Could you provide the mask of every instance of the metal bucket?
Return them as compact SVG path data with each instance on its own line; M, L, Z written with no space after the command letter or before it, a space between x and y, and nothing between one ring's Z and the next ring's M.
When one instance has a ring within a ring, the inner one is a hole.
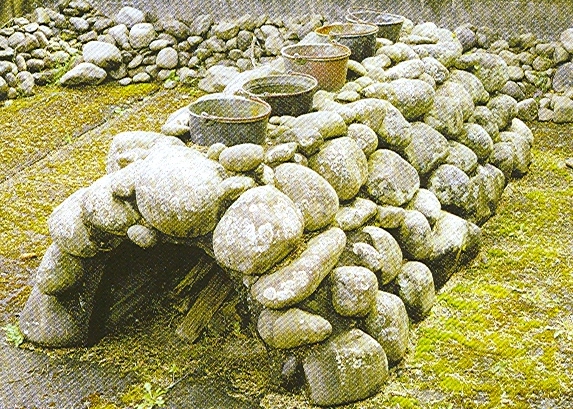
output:
M317 79L318 83L318 88L328 91L337 91L346 83L347 65L351 50L347 47L341 44L333 43L327 44L316 43L318 44L298 44L287 46L282 48L281 53L284 58L286 70L310 75Z
M267 133L267 125L271 110L271 106L264 101L236 96L229 96L216 95L201 98L189 105L191 140L195 144L207 146L220 142L228 146L244 143L264 144Z
M378 25L378 37L388 39L394 42L398 40L404 20L403 16L388 13L373 9L356 7L347 9L346 20L353 23L364 23Z
M272 115L280 116L284 115L297 116L310 112L312 108L313 97L318 85L318 81L313 77L309 75L297 73L292 74L272 75L247 81L243 86L241 91L250 96L258 97L268 103L272 109Z
M371 24L349 23L336 23L329 25L323 26L314 30L318 35L327 37L332 40L349 47L351 51L350 59L361 61L374 55L376 48L376 38L379 31L378 26Z

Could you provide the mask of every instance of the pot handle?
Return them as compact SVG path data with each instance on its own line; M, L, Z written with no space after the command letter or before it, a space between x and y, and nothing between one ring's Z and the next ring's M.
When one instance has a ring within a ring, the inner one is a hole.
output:
M293 56L294 62L299 65L302 65L306 64L307 60L302 57L297 53L296 52Z
M202 113L201 111L200 117L203 121L205 125L209 125L213 124L217 117L207 113L208 112L203 111Z
M234 92L234 95L241 97L242 97L261 103L265 104L265 101L258 97L248 93L244 90L244 89L240 88Z

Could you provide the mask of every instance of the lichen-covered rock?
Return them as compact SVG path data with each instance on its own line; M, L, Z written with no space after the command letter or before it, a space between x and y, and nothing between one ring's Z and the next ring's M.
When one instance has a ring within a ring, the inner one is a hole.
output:
M368 98L380 98L388 101L398 109L406 119L411 120L422 117L431 109L435 95L435 91L429 84L424 81L416 79L399 79L388 83L376 83L364 89L363 94Z
M421 212L414 210L406 210L403 224L399 228L397 236L397 240L406 257L410 259L424 261L430 256L432 248L432 242L431 227L428 220Z
M137 23L130 28L129 35L129 42L131 46L135 49L142 49L149 46L152 41L156 39L157 34L152 24L148 23Z
M396 295L378 290L375 305L366 317L364 321L364 330L376 340L378 341L384 350L390 363L395 363L401 360L405 355L408 343L409 331L409 321L406 309L402 300Z
M294 156L298 149L298 144L295 142L289 142L277 145L270 148L265 152L264 159L265 163L271 166L276 166L282 163L290 161Z
M465 207L467 201L469 178L466 173L457 167L449 164L444 164L439 167L430 177L427 184L427 189L434 193L444 207L453 207L461 209Z
M367 98L344 106L351 114L351 119L367 126L376 132L380 142L394 149L401 150L409 144L411 140L410 125L399 110L387 101L374 98Z
M416 210L423 214L428 220L432 226L440 215L441 205L438 199L433 192L426 189L420 188L416 193L410 202L408 203L407 208L409 210Z
M148 227L139 224L135 224L127 230L127 235L130 240L135 244L140 247L144 249L150 248L156 245L159 239L157 231Z
M196 237L212 231L216 224L221 200L218 185L222 182L223 168L217 163L208 159L204 155L193 149L179 146L164 146L153 150L140 166L135 185L137 207L144 218L151 226L166 234L178 237Z
M226 169L233 172L246 172L254 169L262 163L264 158L264 150L262 146L250 143L244 143L225 148L219 155L219 163Z
M492 112L485 106L477 106L474 111L473 122L483 127L484 130L488 133L491 138L493 142L499 142L499 128L498 123Z
M378 392L388 377L388 363L384 349L375 339L358 329L353 329L337 336L315 349L303 361L304 373L310 400L314 404L324 406L334 406L367 398Z
M402 224L404 220L405 212L403 208L395 206L378 206L377 221L380 227L390 229L398 228Z
M380 149L373 153L368 160L368 178L366 183L366 187L370 196L379 204L386 204L396 206L400 206L411 200L413 196L420 186L420 181L419 176L415 168L393 151Z
M528 139L524 137L520 134L513 132L500 132L500 140L503 142L507 142L512 144L515 155L514 170L518 175L522 175L527 173L532 160L531 149Z
M118 12L114 19L117 24L125 24L129 28L133 27L136 24L145 22L145 14L140 10L129 6L125 6Z
M467 174L472 174L476 168L478 164L478 159L476 154L468 147L462 144L455 141L449 141L449 154L445 162L445 163L453 165L457 167L463 171Z
M107 72L103 69L94 64L85 62L79 64L63 75L60 80L60 84L63 86L94 85L98 85L104 81L107 76Z
M441 84L447 80L450 74L447 68L441 63L433 57L425 57L421 60L424 65L424 72L432 77L437 84Z
M295 117L289 117L284 120L282 124L291 128L313 128L317 130L325 140L345 135L347 131L347 126L343 118L338 113L329 111L320 111L306 114Z
M451 39L451 41L441 41L435 44L422 44L413 46L414 51L422 58L427 57L433 57L445 66L450 68L462 54L462 47L459 41Z
M471 149L475 154L480 162L484 162L488 160L493 149L493 141L485 129L480 125L473 123L466 123L464 126L464 132L459 135L456 140Z
M482 83L486 91L492 93L501 90L505 84L509 79L509 74L506 62L499 56L495 54L485 53L475 53L471 54L467 54L461 57L456 61L456 65L463 69L468 68L473 68L474 73Z
M83 215L81 203L84 195L87 189L84 188L77 191L70 196L58 206L54 210L48 219L48 228L53 242L62 250L70 254L80 257L93 257L98 253L99 248L96 242L92 240L90 233L83 220Z
M489 163L483 166L478 166L476 173L476 177L479 177L482 181L488 206L492 214L494 214L497 208L497 206L500 200L505 186L506 180L502 171Z
M461 134L463 130L463 113L460 102L454 98L440 96L436 96L432 107L429 112L428 111L424 117L424 122L447 137L454 138Z
M41 292L48 295L56 295L64 292L78 283L83 276L84 270L81 258L72 255L62 251L56 244L52 244L46 251L38 268L36 275L36 285Z
M83 217L86 223L104 232L120 236L124 236L127 232L128 228L138 222L140 215L130 202L114 197L112 188L111 177L107 175L99 179L90 186L83 195L81 204L83 213Z
M340 200L347 200L353 198L358 192L361 186L365 183L368 176L368 163L366 157L354 139L347 137L342 137L327 142L323 145L318 153L310 158L309 163L310 168L319 174L330 183L338 195Z
M337 193L331 185L321 176L316 172L309 168L296 164L287 163L277 166L274 171L276 187L290 198L300 210L303 216L305 229L311 231L320 229L331 223L339 207L339 201Z
M460 83L471 96L473 101L475 105L488 103L489 98L489 93L485 89L482 83L476 76L469 72L461 70L452 70L449 77L449 80L455 82Z
M362 231L369 236L375 250L379 253L381 261L379 270L377 272L380 285L385 285L391 282L397 275L400 270L403 258L402 251L398 243L390 233L381 228L373 226L367 226L362 229Z
M378 287L378 281L375 274L370 270L366 268L357 266L337 267L332 272L330 277L332 296L332 303L336 312L342 316L359 317L366 315L371 309L374 304Z
M336 264L346 244L346 236L342 230L337 228L331 228L310 240L305 251L289 264L268 275L260 277L251 288L251 296L266 307L274 309L289 307L309 297L316 289Z
M264 309L259 316L257 324L257 330L264 342L274 348L287 349L320 342L329 337L332 331L332 326L328 321L320 316L295 308L284 310L278 310Z
M515 149L513 143L509 142L499 142L493 145L492 153L489 159L490 163L497 168L501 170L506 180L510 180L510 179L515 168L517 159Z
M37 344L52 347L78 346L84 343L87 336L87 326L82 324L69 308L66 307L56 296L44 294L40 291L38 287L34 287L20 315L19 327L26 339Z
M122 56L119 49L114 45L106 42L96 41L91 41L83 45L83 57L85 62L94 64L106 70L118 67L122 62Z
M449 152L449 147L447 139L441 133L424 123L419 122L413 124L411 128L412 140L410 144L405 148L404 153L407 160L416 170L422 176L427 174L434 170L448 158Z
M213 247L216 260L223 267L246 274L263 274L271 267L285 257L295 248L302 236L303 230L303 217L290 198L272 186L264 186L251 189L244 193L229 208L216 226L213 235Z
M436 96L440 96L453 98L459 101L463 116L464 120L468 120L472 116L474 109L474 104L473 99L471 95L462 84L459 83L452 80L448 80L436 90Z
M425 66L422 60L414 59L401 62L393 66L384 72L387 79L391 81L396 80L402 78L411 79L415 79L419 77L425 70Z
M336 214L334 218L336 225L345 231L353 230L365 225L367 221L375 216L377 212L377 205L373 202L367 199L359 198L360 197L353 199L353 202L348 205L341 207Z
M514 118L508 131L517 133L524 137L528 142L530 146L533 145L534 137L533 133L529 127L521 120L517 118Z
M573 122L573 100L572 100L566 96L555 96L552 101L553 103L553 112L554 110L553 122L558 123L569 123Z
M207 69L204 78L201 79L198 84L199 89L208 93L213 93L222 92L239 74L239 70L235 67L229 67L221 65L215 65Z
M508 95L502 94L489 100L487 106L492 113L500 130L504 130L510 125L512 121L517 115L517 101L513 98Z
M556 71L553 77L552 82L553 89L557 92L564 92L568 88L573 87L573 62L568 62L557 67ZM573 30L571 30L572 34L573 34ZM573 35L571 36L573 39Z
M184 146L183 142L177 138L173 137L168 137L160 133L144 131L127 131L115 135L109 149L106 161L106 172L110 174L115 172L138 160L145 159L149 153L149 150L157 144L174 145Z
M415 320L419 320L428 315L435 302L435 291L432 273L426 265L420 262L414 261L410 261L403 264L401 271L398 275L396 281L398 296L402 299L409 314Z
M376 132L366 125L358 123L354 123L348 126L348 137L354 139L367 157L375 151L378 147L379 142Z
M248 190L257 186L256 182L251 177L245 176L233 176L226 179L219 185L219 189L220 193L222 199L226 200L230 200L234 201L241 195Z

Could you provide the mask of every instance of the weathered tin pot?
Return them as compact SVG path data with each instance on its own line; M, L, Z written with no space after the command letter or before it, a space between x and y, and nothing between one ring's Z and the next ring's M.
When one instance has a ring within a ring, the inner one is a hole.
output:
M309 75L298 73L288 73L290 74L272 75L247 81L242 87L241 91L252 97L257 97L268 103L272 109L271 115L280 116L284 115L297 116L310 112L312 108L313 97L318 85L317 79Z
M377 38L385 38L395 42L398 40L404 20L403 16L392 14L377 10L368 8L354 7L347 10L346 20L353 23L362 23L373 24L378 27Z
M346 46L351 49L351 54L349 58L357 61L361 61L366 58L373 56L376 50L376 40L379 29L376 25L355 23L336 23L317 28L315 31L318 35L323 36Z
M190 133L192 142L199 145L209 146L219 142L229 146L244 143L264 144L267 133L267 125L271 110L270 105L263 101L237 96L213 95L200 98L188 107L190 114Z
M318 43L316 44L298 44L287 46L282 48L281 53L284 58L285 66L287 71L297 72L310 75L317 79L318 83L318 89L329 91L337 91L346 83L347 65L351 50L347 47L341 44L333 43Z

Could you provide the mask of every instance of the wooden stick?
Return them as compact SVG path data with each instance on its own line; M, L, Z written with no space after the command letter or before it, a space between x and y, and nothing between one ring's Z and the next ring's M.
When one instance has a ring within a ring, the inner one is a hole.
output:
M217 267L211 270L212 274L205 288L199 294L195 302L177 329L175 334L191 343L195 341L220 307L232 289L232 285L230 280L224 271Z

